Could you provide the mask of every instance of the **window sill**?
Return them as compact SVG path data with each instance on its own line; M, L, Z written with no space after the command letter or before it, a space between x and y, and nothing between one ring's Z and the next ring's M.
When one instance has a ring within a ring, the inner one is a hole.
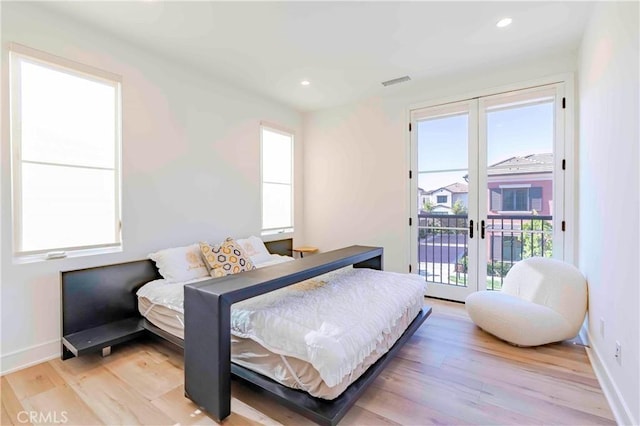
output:
M54 261L80 257L108 254L122 252L122 245L111 247L105 247L64 251L65 255L58 257L48 257L48 253L43 253L24 255L14 255L13 260L13 264L26 264L49 261Z

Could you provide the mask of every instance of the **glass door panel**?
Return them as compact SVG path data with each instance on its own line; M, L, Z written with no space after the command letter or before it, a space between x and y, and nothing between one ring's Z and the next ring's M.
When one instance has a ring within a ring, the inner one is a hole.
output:
M469 182L470 178L469 163L469 147L470 133L473 129L470 111L475 108L472 101L442 107L432 108L415 115L416 120L417 174L417 201L415 205L417 214L417 272L429 282L427 294L433 296L462 301L476 286L471 287L472 279L469 274Z
M486 290L500 290L504 277L515 262L534 256L552 257L554 249L554 173L556 141L556 88L548 88L527 90L484 98L479 101L480 123L480 145L482 153L481 169L483 173L481 184L486 197L481 197L481 224L484 228L484 241L480 250L482 259L486 259L486 270L480 265L480 275L486 272Z

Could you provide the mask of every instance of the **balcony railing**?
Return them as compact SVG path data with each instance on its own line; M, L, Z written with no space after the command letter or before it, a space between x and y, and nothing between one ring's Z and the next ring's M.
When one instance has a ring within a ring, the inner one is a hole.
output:
M552 257L552 216L494 215L488 215L485 227L485 241L487 245L487 289L496 290L501 288L503 278L515 262L533 256ZM468 279L468 216L426 213L419 213L418 218L419 239L418 244L419 273L429 281L456 286L466 286ZM474 238L480 238L479 232Z

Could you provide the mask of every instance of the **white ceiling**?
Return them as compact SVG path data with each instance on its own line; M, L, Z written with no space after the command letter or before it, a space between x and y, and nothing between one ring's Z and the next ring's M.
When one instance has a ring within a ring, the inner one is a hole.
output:
M321 109L385 91L382 81L408 75L415 81L483 66L539 56L572 52L578 45L591 10L591 3L579 2L267 2L166 2L148 0L121 2L47 2L43 6L72 16L148 50L204 70L216 78L251 90L303 111ZM513 25L503 29L496 28L495 23L504 16L513 17ZM305 88L299 84L304 78L312 82Z

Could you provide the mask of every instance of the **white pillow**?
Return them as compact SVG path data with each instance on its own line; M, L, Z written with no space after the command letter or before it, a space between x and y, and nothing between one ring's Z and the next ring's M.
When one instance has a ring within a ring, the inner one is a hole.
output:
M258 264L263 263L271 259L271 255L267 249L263 241L259 238L255 236L250 236L249 238L243 239L237 239L236 241L242 248L245 253L249 256L251 260L254 264Z
M200 248L198 244L194 244L189 246L165 249L148 255L148 257L154 261L162 277L168 282L181 282L209 276L209 272L202 258Z

